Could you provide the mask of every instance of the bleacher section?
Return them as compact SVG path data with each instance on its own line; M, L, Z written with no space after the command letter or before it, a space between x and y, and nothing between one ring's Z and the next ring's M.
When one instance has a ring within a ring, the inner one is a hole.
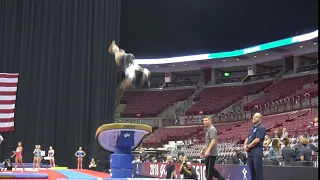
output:
M203 126L189 126L187 127L174 127L160 128L143 140L143 147L160 147L164 144L168 143L169 140L178 141L176 140L186 139L193 135L199 133L202 129L203 131Z
M253 95L264 90L264 94L260 97L245 103L244 110L249 110L259 105L270 103L277 100L291 96L298 96L307 93L311 94L311 98L318 95L318 85L310 85L313 83L318 83L318 74L311 74L301 75L299 76L283 77L280 81L274 84L271 80L267 81L254 83L254 82L231 86L205 87L194 99L194 104L188 109L186 109L186 115L212 114L216 114L238 101L245 96ZM190 95L194 93L194 88L190 87L190 89L182 88L171 90L137 91L127 91L125 93L120 101L121 104L126 104L122 113L121 112L121 117L137 117L141 118L146 117L153 117L157 116L167 108L177 102L186 100ZM309 87L302 89L302 88L309 83Z
M197 95L195 99L196 103L190 108L187 110L186 115L199 115L200 110L204 114L212 114L217 113L239 100L244 96L254 94L260 91L261 91L267 87L271 84L271 81L264 81L266 82L261 82L257 83L244 85L240 86L215 87L209 87L205 88L202 92Z
M137 114L139 114L139 117L155 117L167 108L172 105L176 102L185 100L194 92L194 88L190 89L171 90L161 91L127 91L123 96L120 102L122 104L127 104L121 116L124 117L137 117Z
M266 128L268 136L272 138L274 136L274 132L273 132L276 128L281 130L283 127L287 128L287 131L292 141L291 147L297 143L297 139L299 135L304 135L309 138L309 143L311 143L318 147L318 127L309 127L309 123L314 119L315 114L311 113L310 109L307 109L298 111L276 115L268 116L263 118L263 123ZM218 136L219 140L218 148L219 156L234 156L233 150L238 146L243 151L243 141L247 136L247 134L252 126L252 121L247 121L247 122L220 124L215 125L219 134ZM183 152L186 155L191 158L199 158L199 154L200 150L204 145L204 132L200 130L200 132L187 140L185 141L191 141L190 145L186 146L182 146L180 150L176 149L174 153L175 154ZM268 154L267 153L269 149L265 147L264 154ZM240 141L239 134L242 140ZM175 129L176 132L180 130ZM182 127L180 131L183 131Z
M274 132L275 128L281 129L284 127L286 127L290 137L296 137L303 134L311 136L316 134L318 128L311 127L310 129L309 124L314 118L315 114L311 113L311 109L306 109L302 110L296 111L286 113L268 116L264 117L263 122L267 132L266 134L272 137ZM204 143L205 137L205 133L202 126L189 126L185 127L175 127L161 128L146 138L143 142L143 147L161 147L169 141L185 140L186 142L190 141L189 145L190 144L195 144ZM220 124L215 124L216 130L217 128L219 142L234 142L236 143L243 142L247 137L249 130L252 126L251 120L246 121Z
M304 85L313 83L317 81L318 79L318 74L309 74L307 75L288 78L284 78L275 84L274 84L268 88L264 91L264 95L250 102L245 104L245 109L248 110L252 109L256 106L261 105L275 101L286 97L290 97L295 95L295 93L303 88ZM314 86L310 89L312 93L312 97L318 96L317 86ZM310 91L308 90L307 90L303 92L300 91L300 94L305 94L303 93Z

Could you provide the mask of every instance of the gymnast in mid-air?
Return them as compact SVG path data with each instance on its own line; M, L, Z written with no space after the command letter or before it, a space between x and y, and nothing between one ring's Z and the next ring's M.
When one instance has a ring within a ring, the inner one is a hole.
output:
M125 74L125 78L122 82L120 87L121 87L123 91L126 91L129 87L144 88L149 88L150 86L150 82L151 74L149 70L145 68L142 67L134 62L135 58L133 54L127 53L122 49L120 49L116 44L113 40L109 48L109 53L114 55L116 64L117 64Z

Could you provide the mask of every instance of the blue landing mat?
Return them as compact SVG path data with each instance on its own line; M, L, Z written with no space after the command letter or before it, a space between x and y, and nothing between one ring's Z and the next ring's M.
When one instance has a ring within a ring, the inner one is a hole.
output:
M0 179L48 179L48 175L44 173L33 173L23 172L19 173L11 172L0 172Z
M83 173L71 170L65 169L61 170L53 170L65 176L69 179L82 179L93 180L97 180L97 177L93 176Z
M24 163L25 168L32 168L33 167L33 163ZM46 164L40 163L40 167L43 168L50 168L50 165ZM1 162L0 164L0 168L3 168L3 164ZM18 164L18 168L22 168L20 164ZM15 163L12 163L13 168L15 165Z

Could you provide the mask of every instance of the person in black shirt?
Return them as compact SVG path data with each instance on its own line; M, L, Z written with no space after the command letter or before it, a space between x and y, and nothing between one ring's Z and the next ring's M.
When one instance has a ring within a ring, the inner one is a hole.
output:
M234 159L233 164L246 165L247 163L247 158L245 153L243 152L241 152L240 148L236 148L234 149L235 155Z
M303 147L301 141L306 138L302 135L300 135L299 138L299 142L296 143L293 147L295 150L296 154L299 160L300 158L299 153L300 155L300 149ZM318 152L318 148L311 143L307 143L306 147L312 151L317 152Z
M3 171L7 170L11 171L12 169L12 165L10 159L6 159L3 163L3 169L1 170L5 170Z
M167 163L166 170L167 173L165 179L175 179L175 164L174 166L172 156L168 156L167 159L168 165Z
M181 175L182 173L183 175L183 179L193 179L197 180L198 179L197 176L195 168L193 168L191 162L184 162L180 167L179 171Z
M283 158L284 162L286 165L290 165L292 161L295 161L297 157L296 156L295 150L294 149L290 147L290 140L288 138L284 138L283 140L283 144L286 146L281 149L281 154Z

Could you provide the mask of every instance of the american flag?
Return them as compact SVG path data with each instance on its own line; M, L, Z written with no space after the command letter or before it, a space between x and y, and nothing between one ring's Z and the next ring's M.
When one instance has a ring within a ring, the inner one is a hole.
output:
M19 74L17 73L0 73L0 132L5 132L14 131L14 116L15 108L16 96L18 81Z

